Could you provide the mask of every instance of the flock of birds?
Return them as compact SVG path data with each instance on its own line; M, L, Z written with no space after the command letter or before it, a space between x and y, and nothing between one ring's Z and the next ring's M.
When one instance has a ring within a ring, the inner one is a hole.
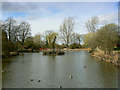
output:
M74 77L71 75L69 75L69 78L72 79ZM62 86L57 87L60 88L62 88ZM33 81L33 78L30 80ZM86 66L83 67L86 68ZM4 70L1 71L4 72ZM40 80L37 81L40 82ZM9 72L10 72L10 71L9 70Z
M33 81L33 79L30 80ZM40 80L37 81L40 82Z
M74 77L71 75L67 76L71 79ZM58 86L58 88L62 88L62 86ZM83 67L86 68L86 66ZM33 79L30 80L33 81ZM40 82L40 80L37 81Z
M70 75L69 74L69 78L72 79L74 77ZM60 88L62 88L62 86L57 87ZM33 81L33 79L30 80ZM37 81L40 82L40 80Z

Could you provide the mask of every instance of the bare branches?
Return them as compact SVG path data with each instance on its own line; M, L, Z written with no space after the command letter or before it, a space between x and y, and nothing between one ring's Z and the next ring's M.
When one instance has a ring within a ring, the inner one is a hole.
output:
M93 18L89 20L86 22L86 26L89 32L91 33L95 33L97 31L98 27L99 20L98 17L93 17Z
M30 26L30 24L26 22L22 22L19 26L19 35L18 40L20 40L22 45L23 45L25 40L27 36L31 34L30 31L31 31Z
M72 17L68 17L67 19L65 18L63 23L64 24L60 26L60 36L61 38L67 46L68 47L70 43L71 36L73 32L74 27L74 23L75 23Z
M4 23L4 29L7 33L9 42L10 41L12 41L12 36L15 36L13 34L16 30L16 21L11 17L9 17L9 19L8 17Z

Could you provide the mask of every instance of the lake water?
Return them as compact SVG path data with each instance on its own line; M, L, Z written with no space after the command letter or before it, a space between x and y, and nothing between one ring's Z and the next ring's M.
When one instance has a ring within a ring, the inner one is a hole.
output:
M2 66L4 71L2 74L2 82L3 88L58 88L58 86L62 86L64 88L117 88L118 86L118 68L107 62L99 61L90 56L88 52L86 51L69 51L71 52L66 52L65 55L59 56L43 56L42 53L28 53L20 54L19 56L15 56L10 58L7 58L3 59L3 64ZM71 80L68 75L72 75L73 77ZM86 66L86 68L83 67ZM33 79L33 81L30 80ZM40 82L37 81L40 80Z

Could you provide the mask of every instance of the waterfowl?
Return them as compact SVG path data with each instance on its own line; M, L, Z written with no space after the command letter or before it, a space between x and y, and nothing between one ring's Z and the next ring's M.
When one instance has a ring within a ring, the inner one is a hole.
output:
M70 78L72 78L71 74L69 77Z
M86 66L83 67L86 68Z
M59 86L59 88L62 88L62 86Z
M37 81L40 82L40 80Z
M33 79L30 80L33 81Z

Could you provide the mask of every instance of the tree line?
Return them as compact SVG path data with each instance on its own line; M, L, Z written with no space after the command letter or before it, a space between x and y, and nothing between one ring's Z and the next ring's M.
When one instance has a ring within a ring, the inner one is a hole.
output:
M59 33L57 32L52 31L54 30L47 30L43 33L45 34L37 34L34 36L31 35L31 26L28 22L24 21L19 24L17 22L14 18L10 17L5 20L4 21L0 20L0 28L2 31L2 54L9 54L9 52L14 51L25 49L36 49L38 50L40 48L50 48L55 49L55 48L59 49L66 48L79 48L81 47L81 43L80 43L81 41L80 36L82 35L75 33L73 33L74 23L74 21L72 17L66 18L65 18L63 23L60 27ZM59 43L55 43L59 41L61 40L62 44L61 46Z
M115 48L115 44L119 49L120 47L120 29L119 31L120 26L116 25L118 24L113 23L107 24L103 26L99 27L99 19L97 17L93 17L92 19L87 21L86 24L87 30L88 28L89 33L85 35L84 42L84 46L86 47L90 47L93 51L98 47L106 53L104 54L112 54L112 52Z
M109 52L109 53L113 51L114 47L116 44L120 45L119 42L120 42L119 31L119 26L113 23L102 26L99 26L99 19L96 17L94 17L86 22L86 26L89 32L88 34L83 35L74 32L74 28L75 22L73 18L71 17L65 18L62 24L61 24L58 32L56 32L52 30L47 30L42 34L37 34L34 36L31 35L31 26L28 22L24 21L19 24L17 22L14 18L10 17L3 21L0 21L0 28L2 31L2 54L4 54L6 55L10 53L8 52L15 51L26 49L32 49L39 50L39 48L48 48L55 49L72 48L70 49L81 48L89 47L93 50L97 47L102 47L102 48L105 52Z
M4 21L0 21L1 22L0 25L1 23L0 27L1 25L0 29L2 30L2 54L9 54L10 51L14 51L20 48L20 47L22 48L24 44L26 39L31 33L30 30L31 32L30 25L29 23L24 21L19 24L17 24L16 20L10 17L8 18Z

